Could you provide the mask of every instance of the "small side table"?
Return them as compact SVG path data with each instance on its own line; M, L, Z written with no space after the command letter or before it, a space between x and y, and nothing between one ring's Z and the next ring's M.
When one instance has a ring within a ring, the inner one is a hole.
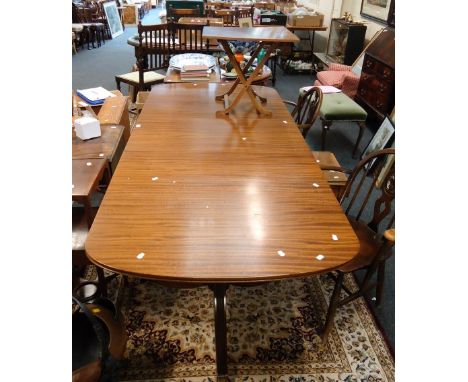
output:
M282 43L291 43L298 42L299 38L283 26L279 27L244 28L232 27L204 27L203 32L204 37L210 39L216 39L222 46L234 68L238 76L229 90L222 94L216 96L216 100L224 101L224 110L220 110L215 114L219 117L229 114L235 107L245 92L246 92L259 115L272 116L272 112L264 108L256 99L260 99L261 103L266 103L266 99L257 95L251 87L252 83L262 69L264 65L278 45ZM229 41L252 41L260 43L248 62L242 70L229 45ZM246 77L249 68L263 48L267 52L248 79ZM243 86L237 94L233 101L229 103L229 96L234 92L238 85Z
M94 219L95 212L91 206L91 197L97 188L99 181L103 178L105 171L109 169L108 161L105 159L72 159L72 201L83 204L85 208L73 208L72 217L72 245L73 263L76 265L85 265L90 263L85 254L84 249L85 242L90 228ZM98 280L103 296L107 296L106 285L106 280L102 268L96 267L98 276Z
M88 226L89 228L91 226L93 219L91 208L91 196L98 186L98 182L102 179L105 171L108 167L108 161L105 159L72 159L72 200L76 202L84 205Z

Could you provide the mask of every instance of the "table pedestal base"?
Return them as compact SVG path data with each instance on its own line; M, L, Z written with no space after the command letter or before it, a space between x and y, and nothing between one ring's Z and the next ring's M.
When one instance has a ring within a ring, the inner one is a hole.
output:
M227 360L227 336L226 313L226 292L229 285L227 284L212 284L210 287L214 294L214 305L215 327L216 362L217 376L217 381L228 381Z

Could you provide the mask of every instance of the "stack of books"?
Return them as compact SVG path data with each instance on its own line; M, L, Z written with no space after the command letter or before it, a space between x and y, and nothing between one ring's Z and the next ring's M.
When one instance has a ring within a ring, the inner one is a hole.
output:
M209 70L208 66L204 65L184 65L181 70L180 75L181 81L201 81L206 80L206 81L210 79L210 74L211 70Z
M103 104L105 99L111 97L115 97L115 95L102 87L98 87L96 88L92 88L88 89L78 90L76 92L78 96L90 105L99 105Z

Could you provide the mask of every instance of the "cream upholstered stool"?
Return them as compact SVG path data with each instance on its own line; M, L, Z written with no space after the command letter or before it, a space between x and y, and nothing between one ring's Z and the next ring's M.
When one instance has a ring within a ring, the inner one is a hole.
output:
M333 122L339 121L356 122L359 127L358 135L352 154L355 159L357 150L365 129L365 122L367 118L367 112L353 100L341 91L340 93L336 93L324 94L320 112L320 118L322 122L322 137L321 150L325 150L325 143L326 135Z
M129 95L131 95L132 102L135 104L138 92L142 86L148 87L154 84L163 82L166 76L155 71L151 71L143 72L143 84L140 84L139 79L139 71L137 70L129 73L124 74L115 76L118 91L122 90L121 89L121 81L129 85ZM134 71L136 69L136 65L133 68Z
M72 34L72 36L74 51L76 54L76 46L75 41L79 39L81 47L83 46L84 38L86 37L85 34L90 32L89 31L87 27L86 30L83 24L79 24L73 23L72 26L72 33L73 33L75 37L74 39Z

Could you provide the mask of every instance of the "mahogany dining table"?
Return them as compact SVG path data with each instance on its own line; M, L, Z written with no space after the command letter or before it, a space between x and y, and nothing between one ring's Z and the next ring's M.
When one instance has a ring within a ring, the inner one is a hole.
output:
M150 279L180 287L208 285L214 293L214 314L217 376L220 381L228 378L228 365L226 310L229 306L225 293L230 284L247 285L328 272L351 260L359 251L359 242L306 143L276 90L268 87L254 86L255 91L267 100L272 117L259 116L246 94L228 116L215 118L216 111L223 109L223 103L215 101L215 95L225 90L228 85L213 83L175 83L154 86L145 104L115 172L90 231L85 245L87 256L96 265L118 273Z

